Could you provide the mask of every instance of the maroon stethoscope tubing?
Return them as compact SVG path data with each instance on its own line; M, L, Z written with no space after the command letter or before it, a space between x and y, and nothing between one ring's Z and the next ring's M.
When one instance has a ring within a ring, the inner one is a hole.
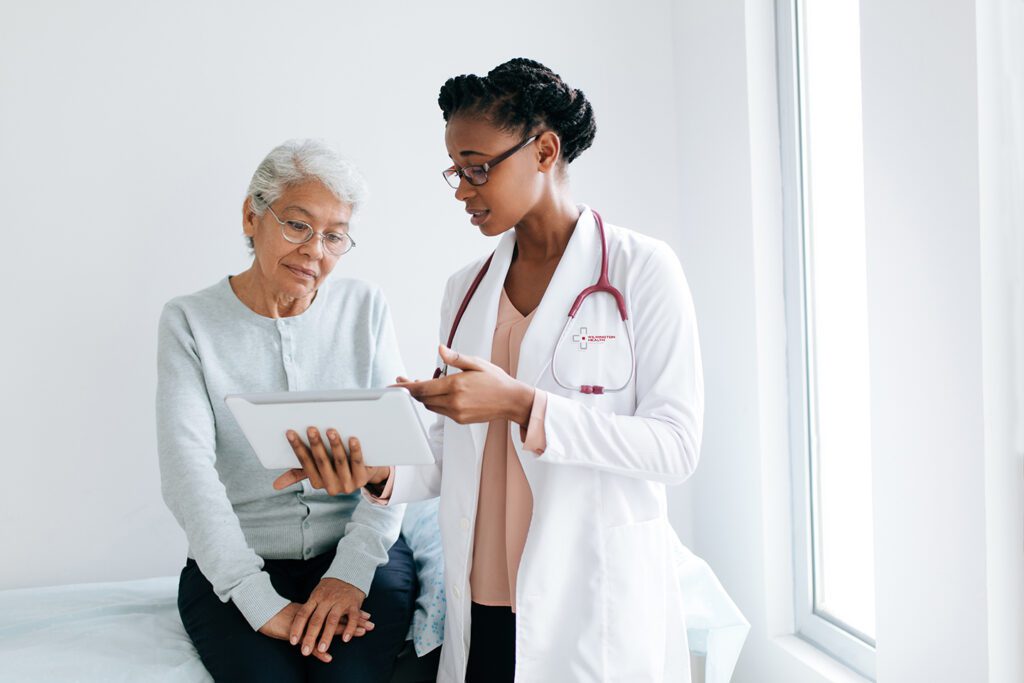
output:
M473 281L457 312L452 325L446 346L450 349L453 343L460 322L468 306L480 283L487 272L493 258L493 252L487 259ZM443 372L441 367L437 367L433 375L433 379L439 378Z
M603 220L596 211L592 211L595 218L601 236L602 254L601 270L597 282L580 292L569 311L569 317L574 318L585 299L592 294L602 292L612 295L616 300L621 319L624 323L628 319L628 315L624 298L620 291L611 284L608 275L607 241L605 235Z

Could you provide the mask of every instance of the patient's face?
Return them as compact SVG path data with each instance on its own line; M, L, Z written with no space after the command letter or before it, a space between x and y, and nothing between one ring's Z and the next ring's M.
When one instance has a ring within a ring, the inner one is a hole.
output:
M464 204L467 210L479 212L477 216L467 215L467 222L478 227L481 233L490 236L501 234L519 223L532 209L543 195L544 173L539 171L536 146L531 144L502 161L488 173L488 181L482 186L473 186L463 178L455 192L455 198ZM454 115L445 129L445 141L448 153L456 168L482 164L516 146L524 139L522 135L498 128L485 119L469 115Z
M262 216L256 216L247 210L243 217L243 229L253 240L255 254L253 271L258 275L263 286L275 294L298 298L304 298L312 295L333 269L340 258L326 251L317 235L304 244L293 244L283 237L281 226L268 209ZM317 234L332 231L348 232L352 211L351 206L338 199L321 182L313 181L289 187L271 207L281 221L300 221L313 227Z

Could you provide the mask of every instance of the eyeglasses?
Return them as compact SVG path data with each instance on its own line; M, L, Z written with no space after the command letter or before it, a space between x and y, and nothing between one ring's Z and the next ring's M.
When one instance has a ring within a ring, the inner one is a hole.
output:
M273 210L270 205L266 204L267 208L280 225L282 234L285 240L294 244L303 244L308 242L317 234L313 227L307 223L296 220L290 220L282 221ZM356 246L355 241L346 233L335 231L318 234L325 251L335 256L343 255Z
M488 172L500 163L533 142L540 135L533 135L524 140L514 147L482 164L469 166L459 169L453 166L443 171L443 176L451 188L457 189L463 176L472 186L480 186L486 183L488 179Z

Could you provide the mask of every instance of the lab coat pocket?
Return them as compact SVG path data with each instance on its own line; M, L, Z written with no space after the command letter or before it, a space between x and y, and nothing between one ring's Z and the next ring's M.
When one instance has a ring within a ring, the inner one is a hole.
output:
M603 616L605 624L605 659L609 681L646 681L659 680L665 661L666 635L666 521L658 519L612 527L604 530L605 607Z

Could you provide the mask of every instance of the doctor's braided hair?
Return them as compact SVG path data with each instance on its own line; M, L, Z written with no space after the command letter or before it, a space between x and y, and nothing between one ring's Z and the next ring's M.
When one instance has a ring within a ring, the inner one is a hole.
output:
M561 143L561 154L566 164L570 163L592 144L596 131L596 123L592 107L582 91L570 87L552 70L536 61L524 58L515 58L496 67L483 77L471 74L462 75L448 79L440 90L438 102L447 123L457 112L483 116L502 129L526 134L531 131L550 130L557 134Z

